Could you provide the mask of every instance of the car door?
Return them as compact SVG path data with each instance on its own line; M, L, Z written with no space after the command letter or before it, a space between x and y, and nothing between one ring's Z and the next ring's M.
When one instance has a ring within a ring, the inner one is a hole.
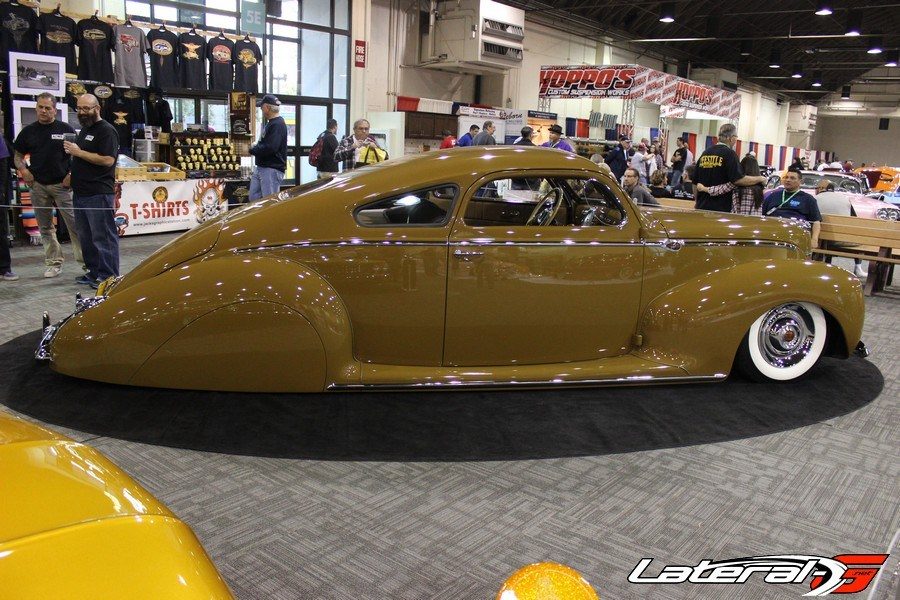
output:
M642 275L642 249L638 219L631 205L623 205L609 187L586 172L536 174L522 172L484 178L470 188L459 211L450 236L444 352L444 366L541 364L598 359L628 353L636 326ZM561 196L561 207L555 217L547 212L555 202L555 189ZM590 210L594 210L596 218L586 219Z

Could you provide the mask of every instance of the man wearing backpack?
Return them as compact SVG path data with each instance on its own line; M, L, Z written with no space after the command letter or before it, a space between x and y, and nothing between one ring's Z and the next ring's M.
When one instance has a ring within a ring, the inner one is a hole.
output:
M338 126L337 120L330 118L327 122L327 128L323 133L319 135L315 144L311 150L309 157L309 164L316 167L317 171L317 175L319 179L331 177L339 172L339 167L337 162L334 158L334 154L338 144L336 133Z

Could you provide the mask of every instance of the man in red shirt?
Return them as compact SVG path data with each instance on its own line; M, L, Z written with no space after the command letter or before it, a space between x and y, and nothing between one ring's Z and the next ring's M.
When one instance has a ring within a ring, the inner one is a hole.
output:
M443 130L442 133L443 138L439 149L447 149L455 147L457 144L457 140L455 136L448 130Z

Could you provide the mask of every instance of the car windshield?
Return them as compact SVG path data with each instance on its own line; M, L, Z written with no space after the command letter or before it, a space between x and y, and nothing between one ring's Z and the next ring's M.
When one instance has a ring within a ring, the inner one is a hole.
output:
M836 191L840 191L859 194L868 192L868 187L858 179L843 176L835 174L821 173L803 173L801 188L810 188L815 189L821 180L825 179L833 183Z

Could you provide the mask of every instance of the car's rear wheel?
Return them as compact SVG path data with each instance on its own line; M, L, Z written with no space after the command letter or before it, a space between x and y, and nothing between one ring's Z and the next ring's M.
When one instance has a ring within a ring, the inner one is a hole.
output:
M823 310L817 305L804 302L795 302L781 305L770 310L755 320L741 344L737 358L737 366L746 376L758 381L788 381L796 379L808 372L820 358L825 347L827 332L827 322Z

